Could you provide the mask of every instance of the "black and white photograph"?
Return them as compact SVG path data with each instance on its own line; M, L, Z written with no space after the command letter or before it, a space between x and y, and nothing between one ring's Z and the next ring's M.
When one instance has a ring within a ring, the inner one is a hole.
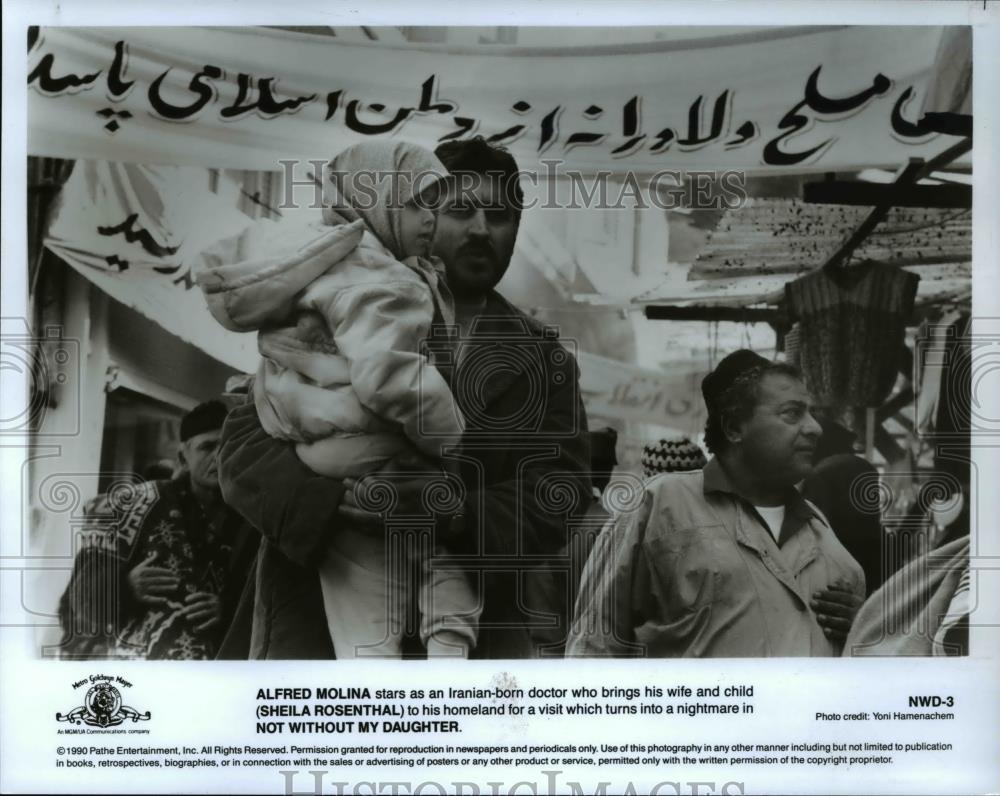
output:
M52 8L5 2L4 117L2 626L4 727L3 789L18 792L550 793L989 792L1000 785L995 750L996 575L996 310L997 8L990 3L792 4L765 12L745 3L648 11L510 14L353 8L256 13L122 11L77 1Z

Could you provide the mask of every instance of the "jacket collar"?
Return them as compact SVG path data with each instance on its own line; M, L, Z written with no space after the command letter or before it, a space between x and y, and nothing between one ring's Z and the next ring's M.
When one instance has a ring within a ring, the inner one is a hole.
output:
M783 538L787 529L794 531L813 518L822 519L821 516L794 486L789 486L786 493L785 500L786 517L783 527ZM713 457L703 469L704 493L707 497L711 492L721 492L738 498L748 505L753 506L752 502L739 492L717 457Z
M471 336L498 336L517 338L535 337L556 339L558 336L554 329L531 317L516 307L493 289L487 296L485 306L479 317L473 322L470 332Z
M808 610L808 599L802 594L794 577L819 554L818 544L807 545L801 549L794 562L786 562L773 555L770 532L761 528L758 534L748 533L740 518L743 513L737 503L735 517L732 523L737 541L757 553L766 567L790 592L804 609ZM785 515L777 543L779 547L806 527L812 518L819 516L794 487L789 487L786 494ZM763 526L763 521L751 502L738 492L716 456L703 468L704 494L709 501L711 494L725 494L743 503L750 514Z

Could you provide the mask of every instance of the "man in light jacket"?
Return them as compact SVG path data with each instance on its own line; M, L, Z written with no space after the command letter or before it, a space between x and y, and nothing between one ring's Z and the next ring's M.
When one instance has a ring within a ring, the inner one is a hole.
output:
M705 442L714 456L701 471L666 473L646 482L641 504L635 511L618 516L601 534L585 569L567 654L573 656L739 657L837 655L865 592L863 570L843 547L819 511L799 494L795 486L809 473L821 428L810 413L809 395L796 370L787 364L773 363L746 349L725 357L701 386L709 413Z

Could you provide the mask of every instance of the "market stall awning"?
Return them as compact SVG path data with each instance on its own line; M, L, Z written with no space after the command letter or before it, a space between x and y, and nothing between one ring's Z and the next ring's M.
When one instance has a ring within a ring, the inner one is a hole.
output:
M725 213L701 253L682 278L678 273L655 289L635 297L633 306L661 305L719 307L773 306L781 301L786 283L823 265L844 239L857 227L869 212L867 207L808 203L797 200L755 199ZM965 210L909 208L894 208L853 254L855 260L873 260L914 272L921 277L916 303L918 307L967 294L971 283L971 213Z
M781 276L737 278L726 280L701 280L675 286L674 282L661 290L651 291L632 300L632 306L662 305L667 304L683 306L718 307L775 306L784 296L784 285L795 277ZM969 295L971 291L971 262L921 267L910 266L903 269L921 276L915 306L919 307Z
M853 232L870 212L870 207L832 204L814 204L798 200L756 199L726 213L688 274L688 280L724 280L772 275L800 275L823 265L842 241ZM972 219L970 210L930 208L892 208L853 254L854 260L875 260L901 266L916 266L970 263L972 256Z

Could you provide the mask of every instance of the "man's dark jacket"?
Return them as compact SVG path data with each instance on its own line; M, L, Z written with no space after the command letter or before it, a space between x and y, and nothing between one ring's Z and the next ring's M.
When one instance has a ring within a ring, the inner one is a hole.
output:
M483 658L517 658L560 654L573 601L566 555L567 524L584 513L591 493L586 418L579 392L579 374L575 359L552 333L494 292L470 333L467 352L457 364L445 354L434 361L449 383L467 422L460 471L466 491L462 537L452 549L480 585L484 600L479 640L472 656ZM254 580L245 591L239 614L220 656L285 659L333 658L316 568L328 540L345 521L336 513L344 492L342 483L316 475L298 460L291 444L269 438L259 425L252 402L232 410L223 429L220 468L225 500L263 533Z

